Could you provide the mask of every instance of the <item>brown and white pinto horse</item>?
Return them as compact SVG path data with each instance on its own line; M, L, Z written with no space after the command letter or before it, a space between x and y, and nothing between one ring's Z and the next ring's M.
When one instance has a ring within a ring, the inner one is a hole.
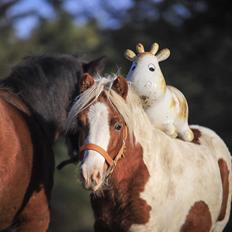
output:
M85 74L81 82L82 93L72 107L68 117L67 130L72 130L77 121L80 129L85 132L85 140L82 149L81 177L84 187L92 191L91 201L95 217L95 231L104 232L108 231L119 232L123 231L147 232L151 231L164 232L197 232L222 231L228 221L231 201L231 161L230 154L224 142L212 131L206 128L198 126L191 126L199 136L197 144L170 138L158 129L152 129L152 125L143 109L139 98L123 77L111 78L99 78L95 80L89 75Z

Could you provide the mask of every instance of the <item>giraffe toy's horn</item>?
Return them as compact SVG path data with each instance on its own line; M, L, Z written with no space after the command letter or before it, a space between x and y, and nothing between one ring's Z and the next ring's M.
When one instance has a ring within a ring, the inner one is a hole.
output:
M140 43L138 43L136 47L137 52L140 53L144 53L145 49L144 51L144 46Z
M151 47L150 52L151 53L154 55L156 54L159 48L159 47L158 43L153 43Z

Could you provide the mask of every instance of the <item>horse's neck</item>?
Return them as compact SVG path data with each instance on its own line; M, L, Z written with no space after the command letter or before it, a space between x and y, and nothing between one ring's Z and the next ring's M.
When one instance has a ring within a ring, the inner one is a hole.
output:
M52 143L58 133L63 131L68 109L72 99L79 94L75 90L78 85L78 77L80 77L82 69L78 60L72 56L61 55L55 56L44 55L46 56L37 56L26 59L21 65L15 67L8 77L4 80L0 82L0 88L8 88L18 96L26 105L29 109L33 117L48 135L44 139L49 139Z
M132 144L132 142L128 141L127 140L126 146L126 150L125 157L119 161L114 171L112 176L112 180L115 186L116 187L122 183L123 182L127 182L129 186L130 185L130 181L134 181L134 176L137 175L137 171L139 171L139 170L143 164L143 151L141 145L137 144ZM144 171L142 170L140 170L140 171Z
M10 99L7 94L7 100L17 108L27 114L30 115L40 128L42 133L44 134L44 138L50 143L52 144L59 136L62 133L67 115L66 109L68 109L70 102L69 96L63 97L63 101L59 101L59 103L56 103L56 96L50 97L52 96L41 96L38 94L34 97L27 101L26 97L22 97L19 92L19 94L11 94Z
M38 98L42 100L38 101L35 101L34 105L33 102L28 103L32 109L34 113L35 118L37 119L44 131L50 139L52 144L63 132L65 127L65 123L67 116L67 112L71 104L74 95L75 89L75 82L72 87L71 85L68 89L61 88L63 87L55 86L54 89L55 89L53 94L46 97L47 96L39 96L38 94Z
M48 118L43 117L43 116L42 112L38 111L38 114L35 114L36 119L38 120L40 124L48 138L50 138L52 144L56 139L58 139L60 137L64 130L65 125L66 115L67 115L66 110L68 107L68 105L65 98L64 103L65 104L58 106L53 106L53 108L50 112L50 114Z
M111 188L105 190L104 197L96 198L92 197L92 203L96 218L97 221L103 218L104 222L112 226L117 226L114 231L127 231L132 224L141 224L146 223L149 217L150 206L146 202L140 198L140 193L144 191L145 184L146 184L149 178L149 174L146 166L143 161L143 151L141 145L133 145L127 142L127 151L125 155L125 158L119 161L112 175L111 180Z

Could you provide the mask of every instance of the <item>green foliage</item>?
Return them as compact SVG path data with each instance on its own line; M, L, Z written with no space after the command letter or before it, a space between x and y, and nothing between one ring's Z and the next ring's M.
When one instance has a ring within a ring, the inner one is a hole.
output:
M71 164L60 170L56 170L54 180L55 180L54 185L51 204L52 208L52 219L50 229L50 231L62 232L77 231L92 231L93 223L93 215L90 206L89 193L83 189L79 180L79 167ZM57 165L63 160L67 159L67 151L64 145L64 141L60 140L56 145L54 149L56 156L56 163Z
M67 14L61 14L60 18L50 21L45 20L41 20L41 22L37 28L33 31L31 39L37 47L38 51L43 53L45 52L58 53L56 52L65 53L86 53L86 51L94 51L99 47L101 39L98 33L96 25L93 21L84 26L77 26Z

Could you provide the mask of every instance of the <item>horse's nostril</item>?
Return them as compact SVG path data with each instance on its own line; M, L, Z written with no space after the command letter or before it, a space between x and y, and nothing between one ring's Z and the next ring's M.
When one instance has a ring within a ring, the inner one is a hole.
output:
M101 178L100 172L99 171L96 177L99 179Z
M81 168L80 173L80 179L82 183L84 188L88 190L91 190L96 191L99 187L101 184L102 180L102 176L101 172L96 169L94 171L90 172L89 173L85 166L84 164Z
M95 170L91 176L91 181L95 183L96 184L98 184L99 183L101 179L101 175L99 171Z

